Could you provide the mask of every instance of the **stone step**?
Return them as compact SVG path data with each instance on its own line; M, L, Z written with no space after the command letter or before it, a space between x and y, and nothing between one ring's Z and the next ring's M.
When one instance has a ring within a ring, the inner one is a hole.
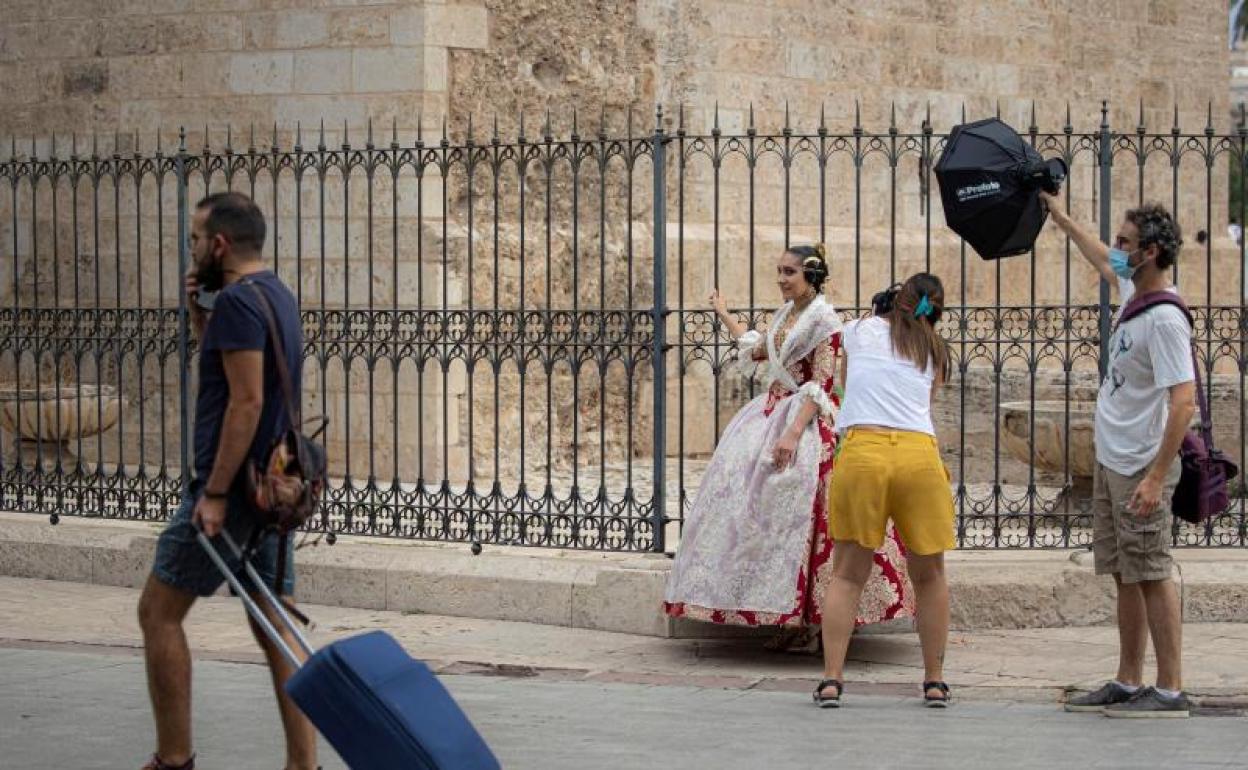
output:
M321 542L301 548L296 556L299 600L314 604L535 623L663 637L717 637L759 634L768 630L728 628L668 619L660 609L671 561L662 555L585 552L487 546L476 556L467 544L445 544L344 536L333 546ZM1087 550L955 551L948 556L953 626L960 629L1009 629L1099 625L1113 622L1114 608L1112 581L1094 576ZM138 588L146 580L161 523L65 517L54 527L42 516L0 512L0 575ZM1177 551L1186 620L1192 622L1248 622L1248 554L1238 549ZM909 627L904 623L888 625L883 631Z

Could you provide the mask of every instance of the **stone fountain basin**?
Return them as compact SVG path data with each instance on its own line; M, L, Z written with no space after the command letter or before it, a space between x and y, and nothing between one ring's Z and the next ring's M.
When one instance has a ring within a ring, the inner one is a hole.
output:
M1069 471L1072 477L1091 478L1095 467L1094 425L1095 401L1063 401L1009 402L1000 404L1001 440L1012 457L1024 463L1031 463L1036 469L1059 474ZM1031 449L1033 413L1034 417L1034 455ZM1069 459L1067 455L1067 427L1069 427Z
M119 419L121 402L115 387L104 385L80 384L64 384L39 388L20 387L13 385L0 386L0 427L28 441L64 442L96 435L113 427Z

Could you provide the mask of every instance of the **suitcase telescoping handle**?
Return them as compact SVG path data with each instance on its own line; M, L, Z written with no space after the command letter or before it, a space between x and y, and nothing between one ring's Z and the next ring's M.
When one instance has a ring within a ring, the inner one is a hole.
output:
M281 636L269 618L244 587L236 574L228 566L213 543L202 531L197 531L197 539L234 591L241 599L248 613L296 671L302 665L300 659ZM307 639L269 587L267 583L257 572L228 532L223 530L219 536L242 563L247 575L262 598L273 610L283 625L291 632L305 656L311 656L314 651Z

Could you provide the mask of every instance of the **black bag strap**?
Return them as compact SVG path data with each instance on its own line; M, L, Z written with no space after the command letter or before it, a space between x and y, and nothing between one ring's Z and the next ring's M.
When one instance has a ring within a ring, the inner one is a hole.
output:
M1194 333L1196 324L1194 317L1189 308L1179 295L1170 290L1161 290L1135 296L1122 308L1116 327L1156 306L1165 304L1177 307L1183 311ZM1200 364L1197 354L1194 338L1191 349L1198 405L1200 412L1200 433L1209 455L1214 452L1214 443L1211 418L1200 371Z
M242 281L255 292L265 318L270 342L273 347L275 362L281 384L286 406L286 412L291 429L298 434L300 424L299 413L300 407L294 396L294 391L285 353L272 306L267 296L258 284L248 278Z

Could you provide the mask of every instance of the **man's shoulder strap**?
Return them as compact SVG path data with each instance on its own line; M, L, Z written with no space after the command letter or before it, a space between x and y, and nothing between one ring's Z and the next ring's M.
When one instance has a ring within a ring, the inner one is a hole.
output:
M272 305L263 289L250 277L245 277L239 282L253 289L266 322L268 337L273 348L275 368L276 368L286 404L286 410L291 428L297 432L299 425L299 403L296 399L279 327Z
M1158 290L1133 297L1123 308L1118 321L1119 326L1155 306L1167 304L1178 307L1184 314L1191 326L1195 328L1195 320L1188 306L1178 294L1169 290Z

